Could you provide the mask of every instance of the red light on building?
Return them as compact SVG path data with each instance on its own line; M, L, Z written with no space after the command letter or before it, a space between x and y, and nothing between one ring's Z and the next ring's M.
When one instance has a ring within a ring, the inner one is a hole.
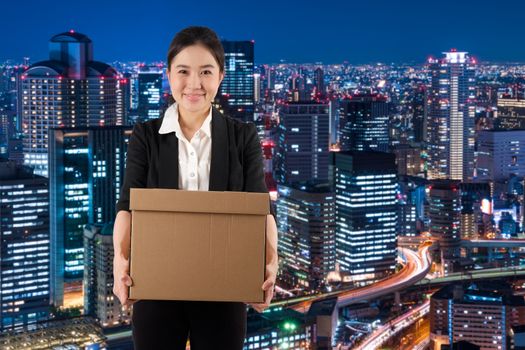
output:
M119 81L123 84L127 84L128 82L128 80L126 79L122 79Z

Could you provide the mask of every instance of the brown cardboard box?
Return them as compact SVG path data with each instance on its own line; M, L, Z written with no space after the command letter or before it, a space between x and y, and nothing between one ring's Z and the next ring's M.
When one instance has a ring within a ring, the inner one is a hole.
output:
M190 191L170 189L131 189L130 198L130 207L132 211L132 221L130 267L130 275L134 283L130 288L130 299L183 300L255 302L264 302L264 292L261 288L265 277L265 262L266 216L269 212L269 195L265 193Z

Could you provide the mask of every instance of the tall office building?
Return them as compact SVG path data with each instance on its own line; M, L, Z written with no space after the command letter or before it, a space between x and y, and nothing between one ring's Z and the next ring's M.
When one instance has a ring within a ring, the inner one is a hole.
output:
M340 101L339 122L340 143L342 151L365 151L369 150L387 152L389 145L388 118L388 110L389 106L384 96L378 95L357 95L347 99Z
M365 284L384 277L395 271L397 253L396 249L398 221L397 210L397 168L395 164L395 156L389 153L366 151L343 151L331 153L330 176L335 193L336 207L336 260L343 274L343 280L350 280L357 284Z
M432 295L430 305L430 331L431 349L440 350L442 345L448 345L464 340L476 345L485 350L499 350L508 349L508 338L510 331L513 326L523 325L525 321L525 305L523 297L513 296L509 290L503 290L504 286L500 284L496 286L492 285L485 286L482 284L466 286L452 284L444 287Z
M162 104L162 91L163 73L156 67L143 67L139 72L137 77L138 93L137 113L139 122L141 122L159 118L161 114Z
M32 169L20 166L10 161L0 161L0 237L1 243L0 266L0 331L6 331L26 327L49 317L50 268L49 213L48 207L49 203L48 182L46 178L33 174Z
M130 323L131 319L131 310L123 308L118 299L113 293L114 278L113 277L113 223L109 223L102 225L86 225L84 228L84 295L84 314L95 317L103 328L108 328Z
M53 284L52 293L52 301L56 306L64 305L64 291L80 291L84 265L83 229L87 223L107 223L114 220L115 209L123 179L127 147L132 127L120 126L100 128L58 128L50 131L49 166L50 180L51 246L51 275ZM66 300L65 304L71 304Z
M422 84L417 87L413 93L414 95L410 107L412 115L413 141L417 143L421 143L425 140L426 134L425 121L426 99L427 90L425 85Z
M318 290L329 272L334 270L335 266L335 204L334 195L328 183L310 181L278 186L279 198L277 202L277 217L279 237L279 255L283 264L282 277L288 285L295 287L301 287L307 290Z
M525 176L525 159L524 155L525 145L525 130L501 130L497 131L491 130L478 131L477 141L477 158L476 167L478 180L495 181L504 181L509 179L512 174L521 177Z
M329 117L328 113L329 105L315 102L290 102L282 105L279 113L280 121L278 130L276 180L280 183L288 183L298 181L306 181L314 179L327 180L328 176L329 134Z
M219 101L224 111L228 116L244 121L254 121L254 41L222 41L225 54L225 76L220 86Z
M428 174L429 179L449 179L467 181L473 179L474 165L474 153L475 141L474 129L475 107L474 103L475 93L475 72L474 61L464 52L453 51L444 53L445 57L441 59L430 59L431 86L428 93L427 126Z
M460 182L455 180L435 180L430 183L429 188L429 208L430 232L431 236L438 240L440 245L442 269L445 274L453 271L453 265L459 257L459 251L461 240L460 230L461 228L461 197Z
M33 64L23 75L19 97L21 104L24 157L24 163L34 168L36 174L48 177L48 130L57 127L75 127L115 125L124 118L118 110L118 89L119 79L116 71L107 64L93 60L92 41L85 35L71 31L56 35L51 38L49 45L49 60Z
M483 222L483 216L482 207L486 212L488 203L491 203L490 188L489 183L479 183L460 183L461 197L461 220L460 231L462 239L477 239L480 235L478 228Z

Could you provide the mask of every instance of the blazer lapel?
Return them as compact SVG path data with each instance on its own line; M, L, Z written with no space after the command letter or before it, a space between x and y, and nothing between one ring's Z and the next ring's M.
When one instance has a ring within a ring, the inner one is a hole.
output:
M211 126L212 143L211 148L211 159L209 179L209 191L228 191L229 161L228 131L225 119L224 118L219 111L212 107L213 108Z
M159 147L159 162L158 169L159 179L158 188L167 188L178 189L178 139L176 136L175 132L164 134L159 134L160 138Z

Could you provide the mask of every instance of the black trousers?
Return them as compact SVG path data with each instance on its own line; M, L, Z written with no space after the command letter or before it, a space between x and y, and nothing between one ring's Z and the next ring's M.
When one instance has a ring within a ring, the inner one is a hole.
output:
M237 302L172 301L146 300L140 300L133 304L132 327L134 346L135 350L165 349L184 350L189 336L191 346L191 350L208 350L212 349L237 350L242 350L246 333L246 304Z

